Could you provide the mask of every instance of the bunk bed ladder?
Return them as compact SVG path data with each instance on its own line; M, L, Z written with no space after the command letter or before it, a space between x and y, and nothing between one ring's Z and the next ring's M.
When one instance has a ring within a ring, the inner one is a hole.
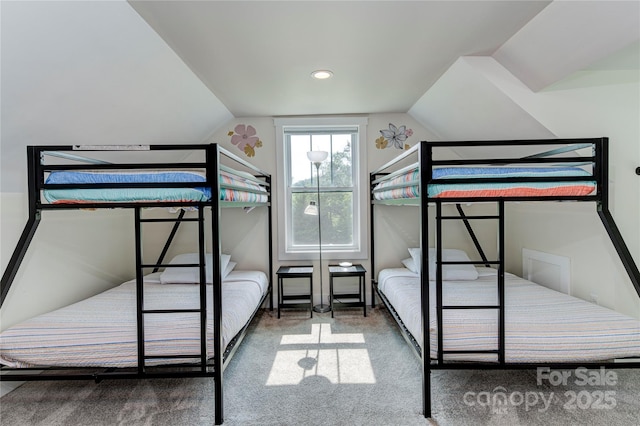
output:
M442 201L436 201L436 295L438 342L437 360L438 364L444 364L444 355L467 354L484 354L495 355L499 364L505 364L505 294L504 271L504 221L505 217L504 210L504 201L500 200L497 203L497 215L481 215L467 216L458 203L457 208L459 215L446 216L442 214ZM443 265L459 265L461 264L486 265L492 265L497 268L497 303L493 305L465 305L451 304L443 305L442 289ZM443 318L444 312L451 310L497 310L497 345L496 349L476 350L444 350L444 341ZM462 261L443 261L442 256L442 220L458 220L463 221L474 243L479 250L482 260ZM498 260L488 260L480 248L476 237L469 223L469 219L478 220L498 220L498 242Z
M136 270L137 327L138 339L138 374L145 374L146 360L161 359L179 359L192 360L198 358L200 362L199 366L201 371L206 372L207 366L207 338L206 279L205 254L204 223L204 210L201 206L197 211L197 218L184 218L184 210L175 218L142 218L141 207L135 209ZM160 268L171 268L173 267L197 267L199 271L199 296L200 304L198 308L182 309L145 309L143 277L145 269L152 269L156 271ZM200 355L193 355L175 354L159 356L146 354L145 341L145 315L173 314L186 313L199 314L200 320ZM166 254L167 247L165 246L157 262L153 264L145 264L143 260L142 235L142 223L165 223L174 222L170 237L172 240L180 223L185 222L198 222L198 234L199 256L198 263L192 264L163 264L162 260Z

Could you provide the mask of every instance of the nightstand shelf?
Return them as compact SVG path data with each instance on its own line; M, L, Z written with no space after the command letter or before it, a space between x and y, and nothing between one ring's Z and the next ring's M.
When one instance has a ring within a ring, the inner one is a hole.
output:
M281 314L281 309L287 309L289 308L298 309L302 308L309 309L311 318L313 315L313 266L281 266L276 273L278 284L278 319ZM309 293L284 294L284 279L302 278L309 280ZM300 301L308 299L308 302L302 302Z
M364 316L366 317L366 306L365 299L366 295L365 282L365 275L366 271L361 264L355 264L349 267L343 267L336 265L329 265L330 287L330 301L332 316L334 316L335 307L362 307ZM358 279L358 289L357 293L338 293L334 292L334 279L342 277L354 277ZM344 301L348 299L352 301Z

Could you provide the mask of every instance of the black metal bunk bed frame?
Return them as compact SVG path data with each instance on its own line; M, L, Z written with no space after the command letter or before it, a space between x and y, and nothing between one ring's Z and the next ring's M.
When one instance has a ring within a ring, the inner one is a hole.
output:
M563 362L511 363L505 361L505 291L504 270L505 248L504 239L505 201L595 201L598 214L636 291L640 297L640 272L608 208L608 138L577 139L433 142L422 141L404 153L370 173L370 184L371 208L370 213L372 288L372 309L377 294L397 323L403 336L421 361L423 406L423 414L428 419L432 416L430 371L441 369L479 369L520 370L546 367L559 369L592 368L640 368L640 361L636 358L622 362ZM378 290L375 275L374 204L388 204L374 199L374 184L398 175L416 166L419 168L419 191L420 197L416 203L406 203L420 206L420 247L429 247L428 204L435 204L436 236L436 305L438 346L436 359L431 359L430 334L429 327L424 325L430 323L429 302L429 260L426 254L421 255L420 283L422 314L422 337L424 350L409 331L385 295ZM585 181L584 177L472 178L443 179L433 180L433 166L452 166L526 164L531 165L554 164L583 165L587 162L593 166L591 179L596 182L597 190L595 194L583 196L534 196L435 198L424 197L430 184L487 183ZM442 266L452 264L494 265L498 270L497 277L498 304L494 306L443 306L442 293ZM443 311L448 309L494 309L498 311L497 349L482 351L447 351L443 349ZM433 160L433 148L508 146L521 146L544 145L559 145L559 148L521 158L511 158L468 160ZM463 222L481 258L470 262L442 261L442 220L459 220ZM488 260L469 223L469 219L484 220L498 220L498 260ZM467 216L459 203L494 202L498 204L497 215ZM493 354L498 359L494 362L458 362L444 360L444 354ZM418 162L391 173L384 171L417 153ZM550 156L571 152L589 147L593 149L593 156L554 157ZM455 203L459 215L442 216L442 203Z
M260 308L269 296L269 307L273 309L272 278L273 274L271 184L272 176L216 144L189 145L107 146L27 146L29 218L0 282L0 307L3 304L42 217L42 212L47 210L74 209L129 208L134 209L136 256L136 294L137 302L138 358L137 367L115 368L46 367L46 373L34 374L3 374L1 380L14 381L57 380L78 380L131 379L185 377L214 377L215 424L223 424L223 372ZM226 206L243 207L254 207L265 204L268 215L268 251L269 261L268 288L249 321L231 340L226 348L222 348L222 312L220 218L221 208ZM84 188L103 189L128 188L192 188L205 187L212 189L210 201L190 202L161 201L157 202L96 202L77 204L64 203L50 204L41 202L41 192L46 189L80 189ZM187 310L144 310L143 270L172 267L199 267L200 308ZM144 338L144 315L189 312L200 314L200 355L169 355L159 356L145 355ZM45 184L45 174L57 170L107 170L190 169L205 169L206 182L70 184ZM92 151L204 151L204 162L158 163L111 163L96 161L89 165L82 164L44 165L44 156L48 155L82 161L91 160L74 153ZM267 203L251 203L225 202L220 200L220 187L233 188L233 185L221 184L218 178L221 170L233 171L220 163L221 155L250 170L255 182L266 189ZM182 222L198 222L199 262L194 264L164 264L163 260L179 227ZM212 269L214 280L212 288L214 357L207 357L207 325L204 210L207 206L211 208ZM151 264L144 263L142 253L142 223L174 222L173 226L157 261ZM197 208L197 218L185 218L185 210L181 209L177 218L142 218L142 209L150 207ZM194 359L199 361L168 365L146 366L145 361L151 359ZM26 368L16 369L2 366L1 371L35 370L39 371L44 368Z

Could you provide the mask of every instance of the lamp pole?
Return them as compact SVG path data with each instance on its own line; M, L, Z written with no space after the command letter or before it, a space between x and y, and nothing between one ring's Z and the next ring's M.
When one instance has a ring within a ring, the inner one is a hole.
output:
M330 305L324 304L323 289L323 280L322 257L321 228L321 218L320 195L319 172L320 162L316 161L314 164L316 168L317 182L317 198L318 220L318 226L319 260L320 288L321 297L320 304L314 306L313 309L316 312L321 313L325 313L330 311L331 309Z
M326 151L307 151L307 156L311 162L315 165L317 180L317 203L314 209L310 209L308 213L307 211L313 203L312 201L305 211L306 214L318 214L318 236L319 258L320 290L320 304L314 306L312 311L322 313L329 312L331 308L330 304L324 304L323 301L324 297L323 292L323 281L322 258L322 245L320 203L320 178L319 169L321 164L327 157L329 153Z

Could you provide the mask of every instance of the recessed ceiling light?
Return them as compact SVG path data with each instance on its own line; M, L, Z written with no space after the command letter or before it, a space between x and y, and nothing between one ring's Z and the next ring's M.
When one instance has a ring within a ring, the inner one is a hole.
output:
M311 75L313 78L322 80L325 79L332 77L333 73L332 71L328 70L317 70L313 72L312 71Z

